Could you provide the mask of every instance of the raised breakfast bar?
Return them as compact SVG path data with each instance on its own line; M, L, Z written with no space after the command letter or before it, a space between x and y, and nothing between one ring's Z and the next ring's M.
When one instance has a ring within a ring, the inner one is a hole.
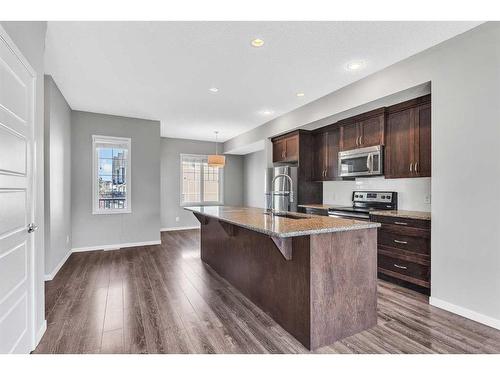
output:
M273 216L259 208L220 206L186 207L193 213L201 223L201 259L275 320L307 348L313 350L376 325L377 250L377 223L295 213L289 213L285 216Z

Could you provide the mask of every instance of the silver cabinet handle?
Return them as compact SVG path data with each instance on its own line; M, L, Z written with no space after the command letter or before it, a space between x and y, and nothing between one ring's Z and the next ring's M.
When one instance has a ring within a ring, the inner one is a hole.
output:
M394 224L399 225L409 225L405 222L400 222L396 221L395 223L394 221Z
M409 168L410 174L412 171L413 167L413 163L410 163Z
M415 173L418 173L418 162L416 162L414 167Z
M28 225L27 232L30 233L31 233L35 232L38 228L38 226L33 223L32 223Z
M407 241L395 240L397 239L393 240L395 243L402 244L407 244L408 242Z
M401 269L407 270L406 269L408 268L406 266L402 266L397 264L394 264L394 267Z

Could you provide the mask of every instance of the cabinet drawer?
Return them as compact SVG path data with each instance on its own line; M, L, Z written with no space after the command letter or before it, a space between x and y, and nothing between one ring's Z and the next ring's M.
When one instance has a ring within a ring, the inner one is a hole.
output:
M388 247L395 248L419 254L430 255L430 239L423 237L416 237L404 234L404 232L397 233L381 228L378 233L378 245L386 246Z
M386 255L378 254L378 271L386 274L390 276L399 278L425 287L429 287L430 268L431 267L409 261L391 257Z
M424 229L429 229L430 231L431 225L431 220L424 220L404 218L398 217L388 216L384 216L372 215L372 221L378 222L384 224L389 224L404 228L407 227L417 228Z

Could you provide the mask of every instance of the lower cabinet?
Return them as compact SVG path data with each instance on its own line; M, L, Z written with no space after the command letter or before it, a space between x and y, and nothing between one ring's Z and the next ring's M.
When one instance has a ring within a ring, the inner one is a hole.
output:
M411 219L399 217L376 215L371 215L371 221L378 222L382 224L378 231L378 272L379 278L398 284L428 295L430 294L430 290L431 248L430 244L431 237L430 220Z

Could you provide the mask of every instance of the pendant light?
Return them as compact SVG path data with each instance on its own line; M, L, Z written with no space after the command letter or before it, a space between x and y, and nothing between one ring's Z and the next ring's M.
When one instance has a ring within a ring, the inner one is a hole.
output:
M218 131L215 131L216 147L216 151L215 155L208 155L208 163L209 167L218 168L223 168L225 165L225 156L223 155L219 155L218 152L218 143L217 141Z

